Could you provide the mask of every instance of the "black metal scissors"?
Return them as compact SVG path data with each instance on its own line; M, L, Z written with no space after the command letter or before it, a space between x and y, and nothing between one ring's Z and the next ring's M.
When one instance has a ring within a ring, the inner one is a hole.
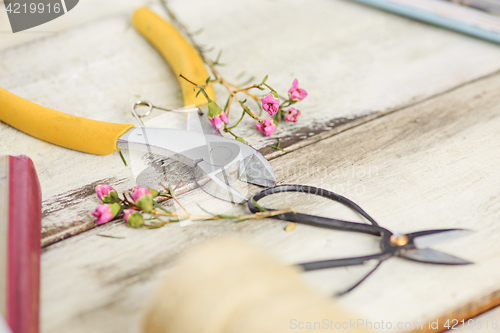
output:
M308 271L338 267L361 265L374 260L378 263L365 277L353 286L338 295L344 294L354 289L378 268L383 261L396 256L424 263L448 265L463 265L472 264L472 262L429 248L432 245L467 235L472 232L465 229L441 229L420 231L398 236L381 226L359 206L352 201L338 194L316 187L300 185L282 185L269 188L255 194L248 201L248 207L252 213L259 212L263 209L272 210L258 206L257 201L269 195L284 192L297 192L321 196L338 202L358 213L368 220L370 224L354 222L300 213L286 213L273 216L271 218L289 221L324 228L364 233L379 236L381 252L376 254L359 257L327 260L304 263L298 264L304 271Z

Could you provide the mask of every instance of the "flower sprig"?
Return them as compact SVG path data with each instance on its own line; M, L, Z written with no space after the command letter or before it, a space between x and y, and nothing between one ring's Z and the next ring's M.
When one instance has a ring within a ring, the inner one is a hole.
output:
M298 79L293 80L292 86L288 91L288 97L284 97L280 95L271 87L266 82L268 77L267 76L259 83L243 87L232 83L224 78L219 71L217 67L221 66L220 60L222 52L219 53L214 61L210 60L206 54L212 49L207 49L196 42L194 38L195 33L191 33L170 8L166 0L160 1L170 19L187 38L198 52L205 63L209 68L211 72L211 76L207 78L204 85L200 85L200 82L193 82L186 78L190 82L194 84L194 88L202 89L210 85L221 84L227 91L229 96L226 101L224 108L219 107L214 101L211 107L209 101L209 112L208 116L215 128L219 130L223 127L223 131L230 134L237 140L247 143L244 139L237 135L233 131L247 114L256 121L255 126L257 130L267 137L274 134L280 122L284 120L286 122L297 122L301 112L297 109L291 106L307 97L307 92L299 87ZM228 117L230 113L233 102L237 102L241 109L241 115L235 124L230 124ZM255 107L259 109L258 116L247 104L247 99L255 101ZM261 116L263 110L267 112L272 118L262 119ZM257 94L253 92L254 88L260 90L260 92L268 90L264 95Z
M210 215L191 214L180 202L176 196L171 186L163 186L164 191L157 191L148 187L137 186L131 189L120 197L114 188L105 184L101 184L94 188L98 197L103 203L91 214L97 218L96 225L102 225L122 216L128 227L135 228L158 228L170 223L177 222L187 219L199 221L216 220L222 220L229 219L238 222L255 219L259 219L295 211L291 209L264 211L246 215L235 215L215 214L204 211ZM185 213L180 213L172 212L159 205L158 201L163 199L172 199L176 201Z
M235 85L229 82L222 77L216 69L214 63L206 60L215 76L215 80L208 77L204 85L197 84L181 74L182 78L191 83L198 92L203 94L207 100L209 109L208 118L212 123L216 129L220 130L224 123L223 131L232 135L238 140L245 142L242 138L232 132L232 130L239 125L246 114L256 121L255 128L265 136L271 136L276 130L280 121L297 122L301 112L291 106L307 97L307 91L299 87L297 78L294 80L292 86L288 92L288 98L283 98L270 86L266 83L268 76L263 79L261 83L255 84L242 88ZM209 98L205 91L207 86L220 83L227 89L229 96L223 109L217 105L214 101ZM238 121L233 125L229 124L228 116L230 112L233 101L237 101L241 108L241 115ZM256 101L259 108L259 116L251 110L247 103L247 97ZM268 90L268 93L263 96L259 96L250 92L251 89L258 89L262 91ZM262 110L266 111L271 118L261 119ZM242 99L238 94L243 93L247 95L246 99Z

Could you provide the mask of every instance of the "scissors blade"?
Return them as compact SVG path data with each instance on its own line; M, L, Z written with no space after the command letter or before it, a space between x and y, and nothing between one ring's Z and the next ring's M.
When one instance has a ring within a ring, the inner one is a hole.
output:
M417 249L423 249L431 247L433 245L470 235L473 231L465 229L447 229L443 230L437 230L429 231L429 233L421 235L417 235L420 233L414 233L413 243ZM412 234L407 235L411 236Z
M403 253L400 253L398 256L408 259L420 262L435 264L452 265L462 265L473 264L473 262L468 261L445 253L443 252L428 248L423 249L416 249L408 250Z

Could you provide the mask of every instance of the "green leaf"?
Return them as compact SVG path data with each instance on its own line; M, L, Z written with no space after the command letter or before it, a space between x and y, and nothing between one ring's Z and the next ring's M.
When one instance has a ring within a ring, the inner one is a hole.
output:
M267 212L268 210L258 204L255 200L256 199L252 199L252 201L257 208L262 212Z
M169 192L174 199L177 199L176 195L174 194L174 190L172 188L170 184L168 184L168 188Z
M279 150L285 152L287 152L285 150L276 146L272 145L267 145L267 147L268 147Z
M240 86L244 86L252 82L255 78L256 77L252 76L250 78L245 81L241 83L240 82ZM259 87L258 87L259 89L261 88Z
M199 34L204 31L204 28L200 28L200 29L191 33L191 35L195 36L195 35Z
M206 213L212 216L217 216L217 215L210 212L206 210L202 207L201 206L201 205L197 203L198 207Z
M219 65L219 61L222 53L222 49L221 49L218 54L217 58L216 59L213 63L215 65Z
M216 216L223 219L238 219L238 216L226 215L220 214Z
M125 237L121 237L109 235L100 234L96 234L96 236L104 237L106 238L121 239L125 239Z
M229 105L230 98L228 98L224 107L224 111L227 111L227 109Z
M243 118L246 113L246 111L244 108L244 113L243 111L240 118L234 126L228 128L229 130L234 128L241 122Z
M150 225L146 225L144 226L148 228L149 229L155 229L160 228L166 225L168 223L155 223Z
M239 141L248 145L251 146L248 142L241 137L237 136L236 138L235 136L235 140Z
M156 190L148 187L148 189L152 195L153 197L154 198L158 196L159 194L160 193Z
M244 221L253 220L249 218L244 218L246 219L238 219L235 221L233 222L235 223L239 223Z
M153 201L153 205L157 208L168 214L171 214L171 212L164 208L160 206L157 202Z

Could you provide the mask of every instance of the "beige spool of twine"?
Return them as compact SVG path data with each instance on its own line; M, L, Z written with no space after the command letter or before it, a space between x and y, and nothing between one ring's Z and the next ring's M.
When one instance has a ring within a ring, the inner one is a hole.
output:
M168 274L153 299L148 309L143 328L143 333L269 333L325 331L328 323L356 321L356 317L340 308L334 301L323 296L304 283L300 275L300 269L280 263L265 251L239 238L230 237L212 241L196 246L183 256ZM363 329L357 329L356 332L368 332ZM312 328L307 330L307 324ZM341 331L351 331L347 328Z

